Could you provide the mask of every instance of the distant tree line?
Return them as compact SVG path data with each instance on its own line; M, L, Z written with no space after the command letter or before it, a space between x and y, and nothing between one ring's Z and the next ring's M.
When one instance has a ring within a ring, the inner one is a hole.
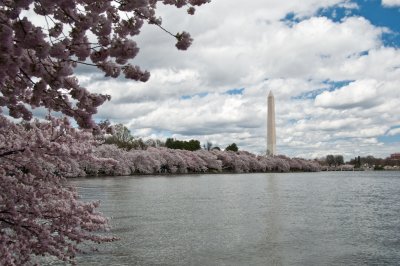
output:
M178 140L171 138L167 138L166 142L165 143L165 147L172 149L178 149L192 151L200 150L201 148L200 141L192 139L193 140L185 141Z
M353 165L357 168L364 167L362 166L374 167L378 169L382 166L400 166L400 160L388 157L386 158L377 158L371 155L367 155L369 156L362 157L358 156L348 162Z
M70 177L78 176L93 175L130 175L134 174L183 173L222 172L277 172L300 171L319 171L320 167L318 163L314 161L297 158L290 158L283 156L276 156L272 157L260 156L244 151L239 151L239 146L235 143L229 144L223 152L218 146L215 146L208 140L201 148L200 140L178 140L173 138L169 138L164 142L152 139L144 141L140 138L134 138L128 128L122 124L113 125L111 132L99 143L102 143L95 150L95 154L100 158L108 158L95 163L86 161L76 162L71 166ZM109 121L104 121L100 123L100 128L109 128Z
M371 155L366 156L364 157L358 156L352 159L345 163L344 160L343 155L334 155L330 154L325 157L317 160L320 164L324 166L335 167L340 166L345 164L352 165L356 168L361 168L366 167L373 168L377 170L383 169L384 166L400 166L400 160L389 157L385 158L377 158Z
M97 176L101 175L112 176L143 174L159 174L168 173L173 174L196 173L206 173L231 172L240 173L263 172L315 171L320 171L320 165L315 161L296 158L290 158L283 156L276 156L272 157L260 156L244 151L237 151L239 152L214 150L208 151L203 149L192 151L162 147L156 148L150 147L145 150L133 150L128 151L117 147L118 146L105 144L95 148L95 153L98 157L107 159L96 163L81 161L74 164L73 172L75 176Z

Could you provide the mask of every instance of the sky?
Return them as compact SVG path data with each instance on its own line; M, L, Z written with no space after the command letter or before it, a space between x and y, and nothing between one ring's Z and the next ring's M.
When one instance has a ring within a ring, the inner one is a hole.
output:
M258 0L239 1L225 0L214 0L208 4L198 8L194 16L188 15L184 9L160 6L157 12L163 19L163 26L173 32L189 31L194 39L193 45L186 51L178 51L174 46L175 40L153 25L146 25L137 40L141 52L132 62L152 72L150 80L145 84L123 79L107 79L95 69L79 69L78 76L82 84L92 92L106 93L112 95L112 100L103 105L96 116L97 120L108 119L115 123L124 123L136 137L165 139L171 137L182 140L197 139L204 143L208 141L222 148L234 142L238 145L239 149L265 155L266 147L267 96L270 90L275 94L277 146L277 153L293 157L315 158L333 154L342 154L347 159L369 155L385 157L400 150L400 0L304 0L300 1Z

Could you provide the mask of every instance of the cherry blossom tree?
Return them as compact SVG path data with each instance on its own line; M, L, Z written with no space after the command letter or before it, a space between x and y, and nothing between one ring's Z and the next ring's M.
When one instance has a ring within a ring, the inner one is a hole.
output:
M124 174L132 174L149 159L145 156L132 154L124 162L121 152L106 146L107 152L116 159L98 159L91 152L97 141L90 132L73 129L67 119L48 118L51 121L16 124L7 119L4 110L12 119L32 120L32 109L42 107L73 118L81 128L94 129L99 133L102 128L95 124L92 118L101 104L110 99L109 95L95 94L82 87L74 74L78 65L87 65L96 68L110 78L116 78L122 74L125 78L143 82L149 79L150 73L131 63L140 50L134 40L145 22L156 26L177 40L176 47L184 51L192 44L192 37L185 31L173 35L161 25L161 18L156 16L157 4L173 5L178 8L185 7L190 15L194 14L195 8L210 1L207 0L1 0L0 5L0 183L0 265L15 265L30 264L35 256L51 255L63 260L73 263L82 241L104 242L114 239L97 236L94 232L108 229L107 220L95 210L99 203L85 203L80 201L75 189L66 183L65 177L82 175L86 172ZM142 170L149 172L156 171L156 167ZM141 160L141 164L131 164ZM177 166L184 169L183 164Z
M16 124L11 122L4 117L0 116L0 260L0 265L22 265L31 261L32 256L51 255L65 261L72 262L79 249L78 244L84 241L104 242L113 240L112 238L98 236L92 232L108 229L107 221L96 209L98 202L86 203L80 201L75 189L67 184L64 176L81 174L77 161L86 161L95 164L104 162L112 163L114 160L96 158L92 154L92 147L96 144L92 134L88 132L83 132L71 127L67 119L62 120L53 118L48 122L36 122L21 124Z
M203 150L200 150L193 152L199 157L206 163L206 167L207 167L209 171L214 171L221 172L222 170L222 161L218 159L217 155L212 152Z
M125 150L121 149L114 145L103 144L95 148L93 154L97 158L109 158L113 160L112 162L103 160L93 163L93 161L86 161L84 160L79 162L82 169L85 172L84 175L95 176L120 176L133 174L135 170L131 164L130 165L129 154Z
M161 162L155 158L154 159L154 154L151 153L147 151L137 150L131 150L133 151L129 152L131 154L130 159L131 164L135 170L135 173L144 174L151 174L158 173L161 166Z

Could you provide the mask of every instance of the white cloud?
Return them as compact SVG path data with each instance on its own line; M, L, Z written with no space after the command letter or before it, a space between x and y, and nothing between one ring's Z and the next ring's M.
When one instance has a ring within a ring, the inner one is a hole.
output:
M400 128L393 128L395 129L391 129L387 134L389 136L391 136L400 135Z
M375 80L361 80L350 83L350 84L332 92L326 91L316 97L315 101L315 105L319 107L332 108L345 109L349 108L362 107L366 108L370 106L370 104L374 104L377 99L379 88L381 85Z
M382 0L382 5L392 7L396 6L400 6L400 0Z

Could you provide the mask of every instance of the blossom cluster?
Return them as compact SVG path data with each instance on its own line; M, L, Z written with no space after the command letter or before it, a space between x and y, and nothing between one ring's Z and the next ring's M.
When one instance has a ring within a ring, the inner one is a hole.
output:
M117 0L56 0L25 0L21 1L1 1L0 8L0 109L6 107L12 117L28 120L32 118L31 108L41 106L74 117L80 126L84 128L96 128L91 116L97 112L97 107L110 98L108 95L96 94L91 93L81 86L73 75L76 66L80 64L91 65L103 71L105 76L116 78L123 72L126 78L144 82L150 78L150 72L128 63L139 53L139 48L133 38L140 34L140 30L145 22L158 26L177 40L176 47L181 50L185 50L192 44L192 39L187 32L172 34L161 26L161 18L156 16L156 8L158 3L180 7L188 7L188 13L193 14L196 6L203 5L211 0ZM42 27L34 24L31 17L25 10L32 12L45 21Z
M76 253L80 251L78 244L84 241L92 241L96 243L113 240L113 238L99 236L94 232L108 230L107 220L97 210L98 202L81 202L75 189L67 184L64 176L76 176L84 174L79 163L81 160L95 164L114 165L116 161L107 159L98 159L91 154L96 143L91 133L78 130L71 127L67 119L59 119L51 118L49 122L38 122L15 124L0 115L0 261L0 265L21 265L30 264L34 256L52 255L63 261L73 262Z

